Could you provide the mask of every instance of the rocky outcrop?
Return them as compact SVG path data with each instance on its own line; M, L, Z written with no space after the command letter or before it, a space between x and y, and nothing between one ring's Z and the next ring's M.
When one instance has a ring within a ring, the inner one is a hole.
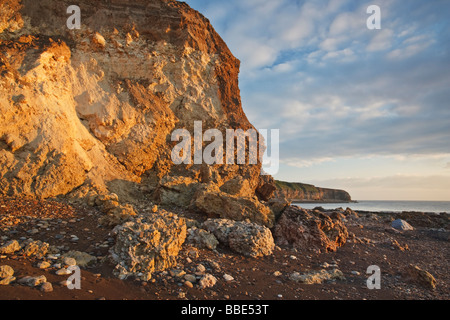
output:
M283 197L288 199L292 201L301 201L334 202L351 202L352 200L350 194L344 190L323 188L317 187L313 185L306 184L300 183L293 183L281 181L275 181L276 186L276 190L274 192L274 197Z
M274 230L274 237L277 244L284 246L292 246L297 249L302 250L308 250L313 249L320 252L332 252L337 250L337 248L345 244L348 237L348 232L346 227L339 217L332 214L329 216L322 212L315 210L307 210L294 206L289 206L282 214Z
M239 182L233 178L243 179L247 185L241 185L249 199L256 195L256 188L261 199L268 199L272 193L270 182L260 182L261 164L230 164L207 167L199 164L175 165L171 159L171 150L178 142L172 142L171 134L176 129L187 129L193 137L194 121L202 121L202 133L211 128L218 129L225 134L226 129L253 129L242 109L238 84L239 63L213 28L207 19L184 3L173 0L124 0L76 1L81 10L81 28L70 30L65 23L69 16L66 11L73 1L29 0L0 0L0 152L0 194L47 198L64 195L74 198L88 198L91 191L104 195L115 193L121 203L138 202L143 196L165 204L191 205L192 196L206 183L213 183L226 194L239 192ZM252 202L250 206L266 215L270 214L265 204ZM268 226L270 218L256 217L253 211L245 216ZM239 208L231 196L220 195L223 201ZM112 216L120 219L121 213L115 212Z

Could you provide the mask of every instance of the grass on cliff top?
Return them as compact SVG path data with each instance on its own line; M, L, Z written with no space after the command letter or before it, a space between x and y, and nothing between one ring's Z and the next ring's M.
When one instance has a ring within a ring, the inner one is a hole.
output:
M318 189L313 185L301 183L294 183L275 180L275 184L276 184L278 188L298 191L309 192L318 192Z

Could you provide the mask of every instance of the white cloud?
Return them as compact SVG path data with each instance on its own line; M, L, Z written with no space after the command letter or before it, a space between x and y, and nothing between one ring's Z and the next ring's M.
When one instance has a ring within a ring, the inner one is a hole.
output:
M371 52L378 51L387 50L391 48L393 43L394 37L394 33L392 30L388 29L383 29L379 31L373 31L377 33L376 34L372 39L368 46L367 47L367 51Z
M332 158L328 157L323 157L325 158L320 158L308 159L308 160L292 158L284 159L280 160L280 163L287 165L291 167L304 168L306 168L319 165L323 163L332 162L336 161Z

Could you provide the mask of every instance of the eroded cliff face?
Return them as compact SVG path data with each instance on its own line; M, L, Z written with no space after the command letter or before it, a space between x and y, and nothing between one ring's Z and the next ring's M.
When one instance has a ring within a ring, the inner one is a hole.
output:
M189 205L202 207L201 200L213 194L234 204L245 198L264 215L256 220L271 227L273 219L270 209L256 199L255 190L264 186L260 176L261 165L174 165L171 159L171 151L176 142L171 142L171 133L178 128L185 128L193 133L194 121L202 121L203 130L216 128L222 131L240 128L244 130L252 128L242 109L238 84L239 62L232 54L207 19L184 3L168 0L126 0L76 1L81 10L81 29L68 30L65 22L69 16L66 11L73 1L31 0L0 0L0 194L35 196L45 198L61 195L84 197L93 193L116 193L121 201L132 202L143 196L165 203L185 206ZM220 215L215 207L210 214ZM257 213L251 212L245 217L253 217Z

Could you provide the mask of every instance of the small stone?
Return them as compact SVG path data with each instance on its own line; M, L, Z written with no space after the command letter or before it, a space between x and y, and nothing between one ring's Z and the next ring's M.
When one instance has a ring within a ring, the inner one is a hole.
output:
M297 272L292 273L289 277L290 279L291 280L297 282L301 280L301 274Z
M181 270L171 270L170 273L171 276L174 277L179 277L177 278L183 277L186 273L185 271Z
M351 274L356 275L360 275L360 272L356 271L351 271Z
M13 276L8 276L10 277L5 277L7 278L0 279L0 285L8 285L12 282L16 280L17 279Z
M282 294L278 294L277 297L279 298L283 298L283 295Z
M156 205L154 205L151 210L154 214L155 213L158 211L158 206Z
M186 274L184 277L185 280L191 282L191 283L195 283L197 280L195 276L191 274Z
M201 273L205 272L206 270L205 266L201 264L200 263L197 267L197 271Z
M57 275L68 275L72 274L72 272L65 268L62 268L58 270L54 273Z
M65 265L70 266L75 266L77 265L77 261L73 258L69 257L64 257L63 262Z
M46 269L50 267L52 265L48 262L46 261L42 261L37 263L37 267L41 269Z
M193 288L193 286L192 282L186 280L184 283L185 286L189 288Z
M228 281L233 281L234 279L231 275L227 274L224 274L223 277L225 281L230 282Z
M279 271L275 271L273 274L273 276L278 277L282 275L283 274Z
M210 274L206 274L200 279L199 284L198 283L200 289L203 289L212 287L216 284L217 280L214 276Z
M31 287L35 287L45 282L47 282L47 280L45 276L41 275L42 276L34 276L36 277L26 276L24 277L17 281L20 284L26 285Z
M51 292L53 291L53 287L51 283L49 282L46 282L42 283L42 284L40 288L40 292L41 291L46 293Z

